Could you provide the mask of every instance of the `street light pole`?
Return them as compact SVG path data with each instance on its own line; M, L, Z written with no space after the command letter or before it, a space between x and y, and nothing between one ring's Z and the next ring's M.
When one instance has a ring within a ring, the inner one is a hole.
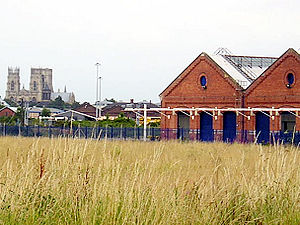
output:
M102 89L101 88L101 81L102 77L100 75L99 80L99 101L100 105L99 112L99 118L101 118L102 109L101 94Z
M99 76L99 67L101 64L97 62L96 65L95 63L97 73L96 76L96 118L100 117L99 116L98 114L99 108L98 110L99 98L99 86L98 88L99 84L98 82Z

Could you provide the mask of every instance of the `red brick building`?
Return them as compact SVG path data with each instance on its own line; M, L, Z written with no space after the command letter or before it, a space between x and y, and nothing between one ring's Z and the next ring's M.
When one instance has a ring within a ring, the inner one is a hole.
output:
M75 109L73 110L75 111L86 114L90 116L95 117L96 115L96 107L87 102L85 102L79 106Z
M8 107L3 107L5 108L0 109L0 117L7 116L14 116L16 112L12 109Z
M293 130L300 131L300 120L296 108L300 109L300 81L297 80L300 75L300 56L294 49L288 49L280 58L268 57L237 56L223 52L209 55L202 52L160 95L162 103L162 108L180 108L187 109L200 108L203 110L179 110L166 112L170 117L162 117L161 126L162 129L173 129L184 128L192 130L198 130L199 134L194 134L190 130L188 136L194 138L194 135L198 135L200 139L205 141L216 140L231 140L252 139L256 136L260 136L261 141L269 141L269 133L276 132L290 132ZM266 110L273 107L278 111ZM288 111L279 111L280 108L284 108ZM230 111L230 108L241 109ZM213 110L215 108L220 110Z

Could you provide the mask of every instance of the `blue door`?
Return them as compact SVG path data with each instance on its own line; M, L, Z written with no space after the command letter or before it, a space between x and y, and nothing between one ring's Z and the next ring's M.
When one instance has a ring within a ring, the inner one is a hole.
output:
M270 121L269 116L261 112L258 112L256 115L256 130L257 142L260 143L269 143L269 141L270 135L269 137L270 131Z
M200 115L200 140L203 141L213 141L213 117L210 115L204 112L203 111Z
M234 112L224 112L223 117L223 141L226 142L232 142L235 140L236 136L236 113Z

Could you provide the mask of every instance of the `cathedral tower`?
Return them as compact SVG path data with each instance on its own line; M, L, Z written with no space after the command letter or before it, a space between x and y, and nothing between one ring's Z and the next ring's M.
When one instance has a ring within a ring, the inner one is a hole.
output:
M18 67L12 68L13 67L8 67L8 76L7 83L6 98L9 99L14 100L16 101L18 97L20 90L20 77L19 72L20 74L20 70Z
M44 69L40 68L31 68L30 87L30 91L37 102L38 101L49 101L51 96L51 92L53 92L52 79L52 69L47 69L49 68Z

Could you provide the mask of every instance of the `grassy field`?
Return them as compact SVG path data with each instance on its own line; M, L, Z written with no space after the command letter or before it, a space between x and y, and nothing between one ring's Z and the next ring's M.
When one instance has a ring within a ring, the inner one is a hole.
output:
M39 139L15 137L5 137L0 139L0 224L300 224L300 151L294 146L268 146L213 143L145 142L129 141L104 141L61 139Z

